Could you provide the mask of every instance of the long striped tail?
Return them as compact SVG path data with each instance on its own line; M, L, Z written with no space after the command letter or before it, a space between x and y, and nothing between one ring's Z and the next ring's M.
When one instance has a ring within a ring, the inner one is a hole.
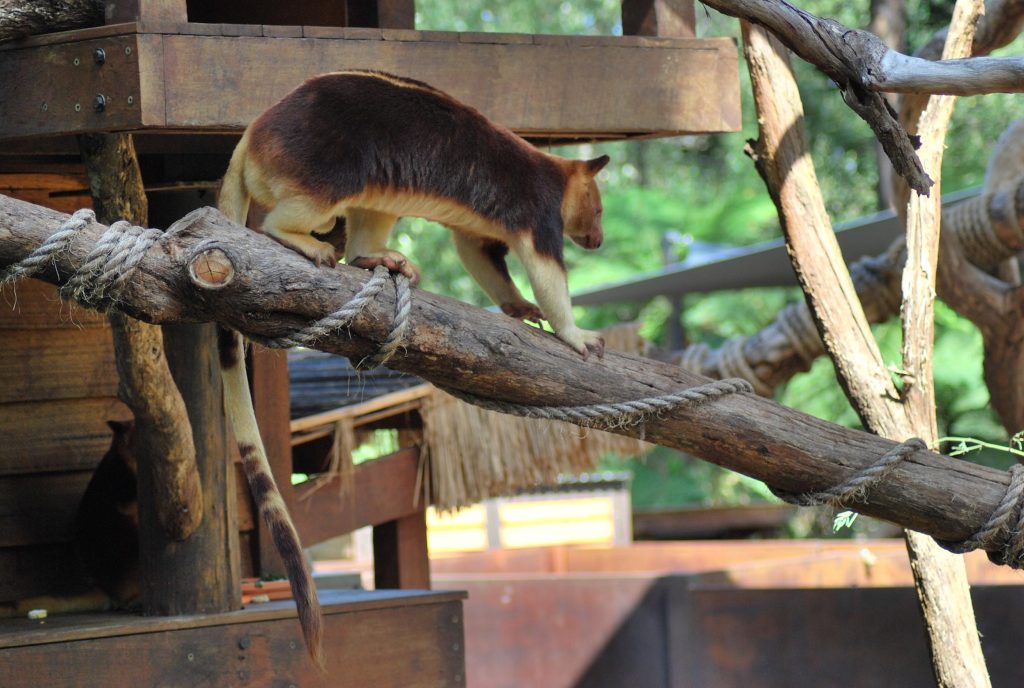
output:
M256 422L245 369L244 344L240 334L220 327L218 341L227 416L230 420L240 452L243 466L254 502L272 536L273 540L287 571L306 645L311 657L318 667L323 669L324 664L322 643L323 619L313 580L306 564L299 538L280 492L274 480Z

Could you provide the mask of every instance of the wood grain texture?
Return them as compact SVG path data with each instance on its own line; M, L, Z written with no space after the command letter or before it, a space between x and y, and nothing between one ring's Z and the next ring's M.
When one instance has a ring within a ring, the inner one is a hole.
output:
M802 124L802 106L783 46L763 30L744 24L745 51L751 70L760 128L756 161L782 218L789 253L824 342L836 366L839 379L855 409L870 430L902 441L916 435L930 442L935 440L934 401L930 384L930 372L921 374L923 393L907 399L895 392L831 229L815 176ZM944 686L988 685L985 663L974 622L963 559L944 552L931 539L907 531L906 538L929 639L937 682ZM904 310L927 312L929 319L934 291L934 265L930 271L919 264L904 274ZM931 321L922 324L919 315L914 328L905 333L905 348L931 353ZM904 396L920 370L918 365L905 381ZM936 221L941 207L937 193L933 198ZM930 357L912 360L930 366Z
M211 209L191 213L168 230L162 246L149 252L127 284L123 304L130 315L157 322L218 320L250 336L279 337L340 308L367 282L367 273L352 268L316 269L313 264L269 238L234 225ZM390 366L445 385L499 399L528 404L582 404L642 398L703 383L708 380L673 366L631 356L609 354L602 360L584 361L548 333L438 295L418 291L414 294L409 335ZM645 423L646 440L687 451L789 491L814 491L836 484L897 445L892 441L834 425L748 395L731 395L696 408L669 413ZM912 454L859 509L946 540L960 540L979 529L1002 498L1008 483L1007 473L922 451ZM51 211L0 196L0 264L12 263L43 242L62 217ZM387 338L395 297L386 290L354 321L350 333L321 339L318 348L351 357L366 357ZM187 262L198 241L212 240L235 262L236 278L230 287L198 297L187 277ZM53 282L72 274L104 227L93 224L83 229L82 236L57 262L60 278L50 270L40 276ZM636 436L642 431L634 427L618 431Z
M143 605L147 613L161 615L208 613L237 609L240 603L239 561L233 468L226 445L227 433L216 353L215 327L211 325L172 325L163 327L168 363L185 404L193 431L199 480L202 490L203 513L200 526L183 543L172 540L157 521L154 502L140 499L140 553L143 570ZM161 486L153 484L158 475L139 457L139 495L153 494Z
M64 0L57 2L42 0L14 0L0 5L0 41L10 40L41 33L47 33L102 24L104 20L104 0Z
M290 404L287 352L253 347L250 353L248 366L254 410L262 439L275 481L290 512L295 510L294 491L291 481L293 470L292 462L291 433L289 428ZM277 551L270 533L261 519L253 515L252 519L258 542L258 573L264 577L285 575L285 567ZM306 547L313 543L306 541L300 530L300 538Z
M354 469L350 489L343 490L341 477L326 477L296 486L294 500L290 503L292 516L303 542L308 546L368 525L377 526L420 512L415 491L419 466L419 452L414 449L403 449L393 454L357 465Z
M68 628L39 643L10 646L4 652L5 662L0 674L6 687L47 685L63 687L86 685L173 685L177 686L268 685L320 685L322 680L305 653L292 605L275 603L228 616L196 618L204 623L194 625L143 619L92 616L93 628L73 619L63 625L58 618L47 623ZM415 596L383 598L380 593L335 595L325 609L328 685L341 687L388 686L431 687L464 685L465 660L460 595ZM19 623L6 622L4 637L11 639L20 627L26 641L39 624L23 620ZM365 604L357 601L362 597L373 598Z
M427 589L431 588L425 513L424 509L418 509L415 513L373 527L373 537L375 585L376 589Z
M695 37L695 14L693 0L623 0L622 5L622 27L624 35L662 36L669 37Z
M127 407L114 396L83 399L5 404L0 409L0 437L5 438L0 444L0 473L13 474L95 468L110 445L111 432L107 425L108 420L129 421L132 417Z
M153 127L213 130L240 129L305 79L316 74L336 70L339 65L365 65L427 81L479 109L489 117L523 134L556 132L565 136L661 134L739 130L740 122L737 54L732 39L664 39L560 37L557 44L525 43L519 38L487 44L458 41L458 34L444 34L452 40L377 40L357 40L341 29L305 27L304 37L237 37L147 33L122 35L64 44L30 46L7 54L0 66L0 88L6 96L0 104L0 138L100 130L123 130ZM92 50L103 47L109 58L101 68L92 63ZM104 113L93 112L92 103L97 92L108 97ZM197 79L195 64L222 64L225 69L206 71ZM249 92L252 98L226 100L219 95L230 91ZM44 68L50 77L44 85L26 76Z
M134 34L85 41L47 45L6 52L0 64L0 88L6 95L0 102L0 137L22 136L47 133L78 133L95 131L127 129L142 124L140 85L139 45ZM94 51L99 48L105 51L106 59L102 67L94 62ZM105 97L105 105L101 113L94 109L94 100L99 93ZM32 75L47 73L47 79L38 79Z
M0 350L0 404L20 402L113 397L117 394L117 379L110 331L104 327L80 328L4 330L4 345Z

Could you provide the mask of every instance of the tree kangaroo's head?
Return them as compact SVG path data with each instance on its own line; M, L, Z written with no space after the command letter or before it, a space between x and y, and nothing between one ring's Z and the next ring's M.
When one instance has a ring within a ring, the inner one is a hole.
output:
M604 239L601 219L602 205L599 190L595 180L595 175L609 163L609 156L603 155L588 161L569 161L566 188L561 207L564 233L576 243L586 249L597 249Z

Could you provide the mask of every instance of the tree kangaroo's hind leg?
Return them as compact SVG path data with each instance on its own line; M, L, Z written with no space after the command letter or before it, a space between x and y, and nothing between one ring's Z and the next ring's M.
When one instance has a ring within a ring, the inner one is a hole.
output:
M318 267L323 262L332 267L336 264L335 250L331 244L312 237L312 231L319 231L328 225L333 226L334 219L333 214L307 199L300 197L285 198L277 203L267 215L263 224L262 231L283 244L303 254L315 262Z
M345 212L347 237L346 250L346 263L369 270L381 264L392 272L399 272L408 277L413 284L417 284L421 276L417 267L402 254L387 248L387 242L393 227L398 218L393 215L369 209L349 207Z
M522 262L527 271L535 297L543 313L557 335L585 358L592 352L603 358L604 341L600 333L579 328L575 323L568 291L565 268L556 257L539 253L535 247L532 235L528 232L520 232L511 237L510 246Z
M510 276L505 259L509 249L507 245L497 241L480 239L463 234L453 229L453 236L458 254L465 268L492 300L496 304L508 315L515 318L539 322L544 316L538 307L524 298Z

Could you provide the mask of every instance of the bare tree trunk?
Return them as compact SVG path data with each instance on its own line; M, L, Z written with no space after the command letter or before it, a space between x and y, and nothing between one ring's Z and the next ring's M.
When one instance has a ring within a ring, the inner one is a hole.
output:
M916 400L916 407L928 403L933 414L912 412L892 387L845 266L824 207L804 136L799 95L783 45L761 30L744 24L745 52L749 64L762 136L754 146L758 167L778 207L791 258L826 347L834 361L842 383L858 413L872 431L901 440L917 435L934 440L934 403L930 396L929 373L921 373L923 391ZM940 551L932 540L908 533L907 539L930 642L936 679L941 686L989 686L976 628L962 559ZM924 307L908 336L915 344L909 357L918 369L918 354L927 357L931 347L921 343L922 337L930 342L930 330L921 335L915 327L931 312ZM931 294L930 286L914 283L915 292Z
M904 0L871 0L870 7L871 17L868 29L882 40L885 45L894 50L903 52L905 44L906 24L906 9ZM879 141L875 141L876 161L879 177L877 188L879 210L886 210L893 208L892 183L894 173L892 165L886 156ZM886 99L893 108L897 107L899 98L893 94L886 94Z
M110 316L119 375L119 397L134 411L136 430L133 434L133 451L138 460L140 472L151 469L154 478L157 517L167 536L174 541L185 540L198 526L203 514L203 498L197 470L192 431L184 403L171 376L163 347L163 336L159 327L135 321L115 312ZM98 218L108 223L123 219L139 225L146 225L148 205L132 140L129 134L86 134L79 137L80 150L88 173L93 204Z
M0 41L9 40L26 36L98 25L103 24L105 3L100 0L0 0Z

